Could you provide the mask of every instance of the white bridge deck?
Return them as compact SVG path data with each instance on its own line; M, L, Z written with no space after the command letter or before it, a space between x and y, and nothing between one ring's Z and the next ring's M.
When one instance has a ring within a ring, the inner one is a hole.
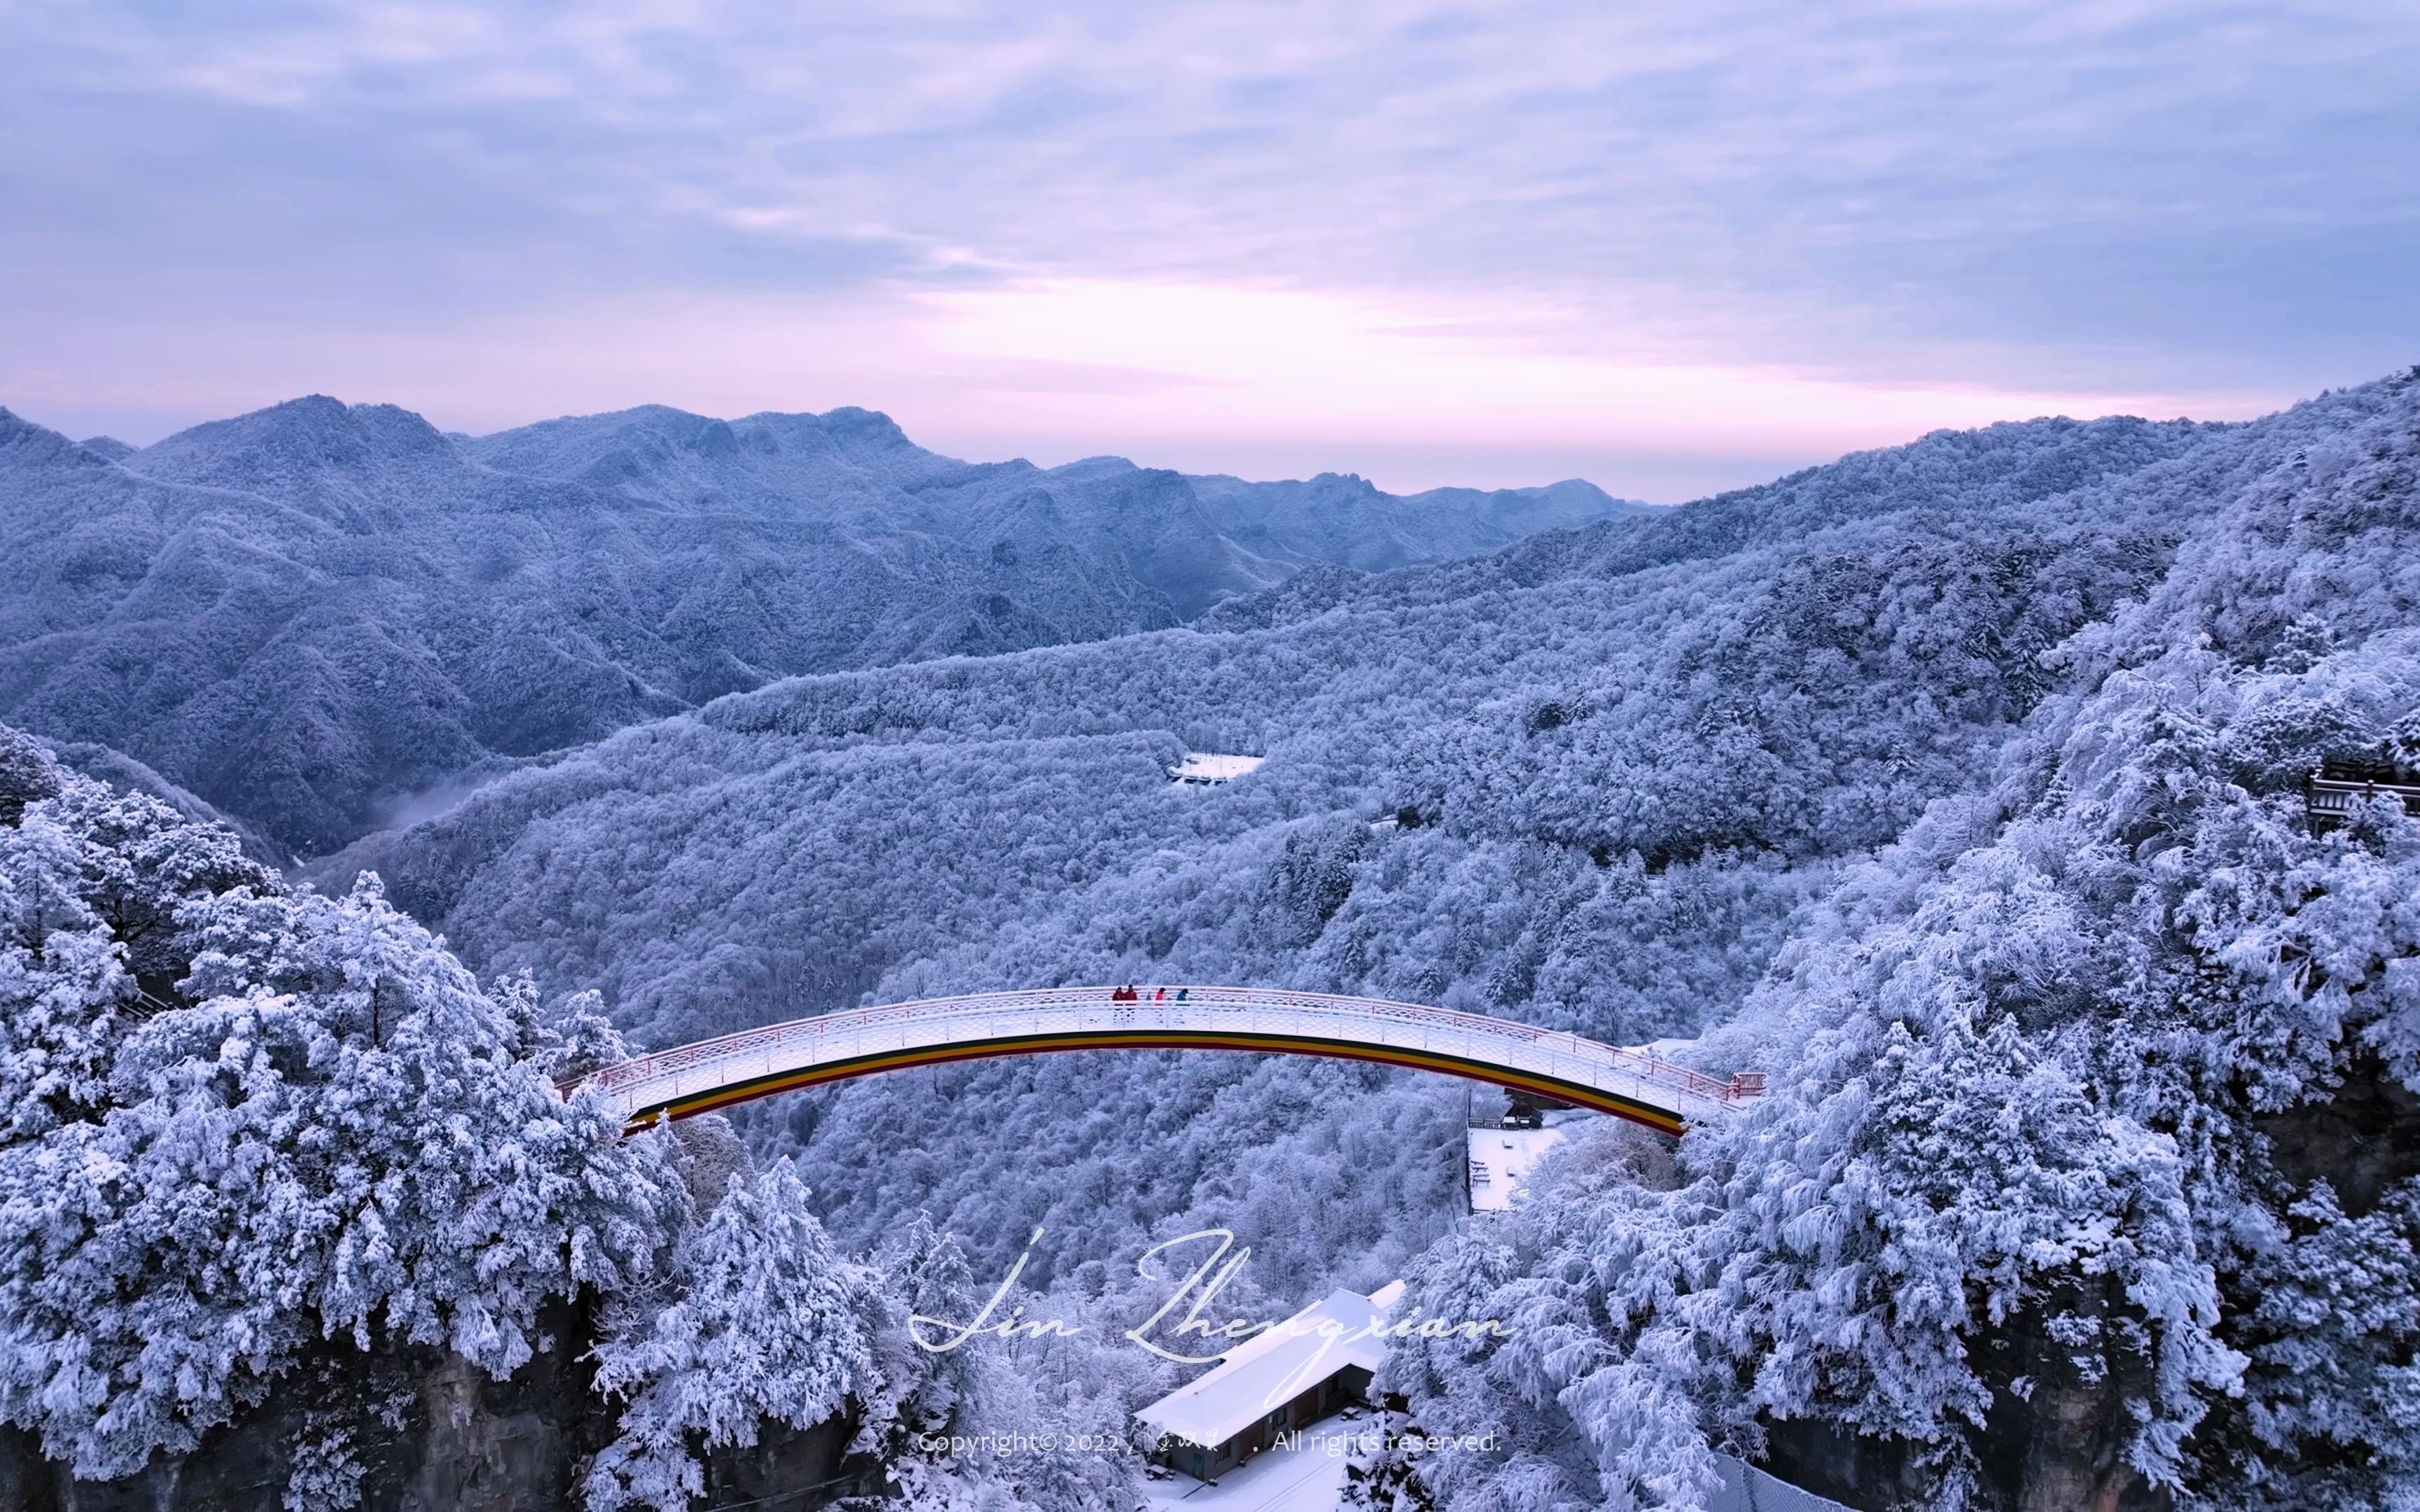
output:
M1645 1051L1608 1045L1564 1032L1433 1007L1309 993L1188 984L1183 1002L1171 983L1167 999L1111 1001L1111 987L1071 987L931 999L835 1012L675 1047L597 1071L565 1089L598 1094L631 1125L679 1118L787 1090L895 1069L963 1059L1058 1051L1184 1048L1289 1053L1369 1060L1446 1072L1569 1102L1670 1132L1762 1092L1763 1077L1752 1072L1719 1078L1670 1063Z

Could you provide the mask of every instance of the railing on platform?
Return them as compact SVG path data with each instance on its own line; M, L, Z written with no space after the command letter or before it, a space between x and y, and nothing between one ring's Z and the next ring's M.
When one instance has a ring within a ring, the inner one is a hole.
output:
M2305 814L2313 832L2323 834L2347 823L2355 802L2381 796L2396 798L2408 817L2420 817L2420 783L2412 780L2413 774L2393 768L2369 766L2359 764L2331 763L2311 771L2304 780Z

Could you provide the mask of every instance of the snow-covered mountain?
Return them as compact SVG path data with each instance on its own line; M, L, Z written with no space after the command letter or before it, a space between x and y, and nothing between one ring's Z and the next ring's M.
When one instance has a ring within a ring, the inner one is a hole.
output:
M1375 573L1408 565L1487 554L1539 532L1574 527L1610 517L1655 517L1662 510L1613 499L1587 481L1569 480L1540 487L1494 490L1445 487L1404 496L1387 494L1356 474L1323 473L1306 481L1250 482L1224 475L1190 476L1187 483L1221 532L1262 558L1295 566L1342 566ZM1078 468L1096 477L1132 468L1122 458L1098 458L1055 470L1062 474Z
M886 417L858 409L721 422L659 408L554 422L485 438L448 437L404 409L312 397L194 428L135 452L104 438L81 445L0 410L0 715L45 735L116 748L306 853L334 846L471 776L791 674L1008 651L1164 627L1350 550L1375 560L1433 560L1503 544L1517 529L1631 508L1582 486L1557 485L1552 507L1522 505L1519 495L1399 501L1369 490L1342 532L1294 532L1267 554L1237 539L1183 475L1124 464L1060 470L963 463L915 448Z
M2326 1427L2284 1362L2337 1350L2363 1374L2333 1397L2371 1454L2393 1443L2388 1358L2420 1335L2382 1319L2354 1341L2260 1300L2412 1243L2409 1149L2342 1164L2365 1207L2307 1211L2314 1167L2269 1145L2268 1127L2327 1126L2338 1092L2402 1107L2420 1013L2399 988L2420 841L2391 824L2364 839L2317 838L2301 823L2301 775L2324 758L2400 759L2418 719L2420 375L2335 393L2249 425L2044 421L1929 438L1650 518L1540 534L1494 556L1374 576L1313 572L1176 628L1090 645L786 681L505 777L442 818L364 842L329 871L369 864L475 961L606 989L625 1025L659 1043L858 1000L1075 980L1253 981L1451 1004L1626 1041L1723 1031L1705 1054L1773 1073L1777 1093L1658 1196L1617 1150L1580 1151L1575 1217L1416 1255L1450 1226L1462 1093L1420 1079L1302 1061L1049 1057L869 1082L755 1109L755 1138L800 1153L836 1237L862 1246L921 1208L1001 1268L1039 1224L1038 1284L1189 1227L1233 1227L1280 1290L1373 1285L1408 1264L1435 1309L1570 1307L1589 1348L1427 1362L1403 1383L1435 1422L1476 1432L1544 1372L1575 1393L1524 1408L1525 1448L1454 1471L1457 1497L1593 1496L1598 1475L1695 1475L1706 1443L1755 1449L1852 1497L2097 1493L2089 1463L2134 1465L2107 1485L2273 1483L2272 1504L2347 1504L2391 1483L2387 1469L2300 1469ZM1773 1267L1805 1304L1770 1302L1752 1275L1680 1303L1652 1257L1684 1245L1701 1268ZM2326 986L2285 962L2320 957L2289 874L2351 889ZM1251 777L1204 794L1163 779L1178 751L1224 743L1268 754ZM1883 1161L1929 1192L1943 1251L1838 1163ZM2031 1248L1991 1228L2008 1170L2037 1171ZM1935 1295L1990 1299L1914 1319L1874 1265L1917 1266ZM1696 1374L1671 1368L1674 1333L1714 1328L1719 1307L1741 1332ZM2093 1363L2055 1364L2086 1315L2105 1319ZM1957 1120L2026 1118L2037 1087L2042 1128L1989 1134ZM1742 1387L1761 1359L1808 1361L1785 1380ZM2332 1029L2283 1027L2319 991ZM1544 1444L1575 1458L1550 1483L1528 1455ZM2224 1072L2140 1071L2173 1055ZM2078 1438L2060 1423L2147 1424ZM2130 1290L2078 1303L2105 1273ZM1936 1123L1964 1143L1927 1154Z
M1620 938L1563 928L1559 912L1598 896L1606 914L1697 886L1701 858L1732 892L1673 908L1712 910L1720 942L1769 932L1807 885L1793 871L1885 842L1935 797L1976 781L1977 764L2056 681L2039 656L2155 579L2195 513L2214 510L2237 471L2125 490L2148 468L2180 469L2229 431L2180 424L2048 422L1940 436L1663 515L1539 536L1504 556L1373 577L1329 575L1313 617L1289 587L1223 604L1203 625L999 657L792 680L551 759L493 784L442 819L368 841L330 866L376 865L402 900L476 954L606 986L651 1038L851 1001L861 989L942 989L933 952L976 950L1003 927L1040 928L1047 960L970 959L943 975L1132 974L1131 942L1152 940L1149 969L1290 977L1307 969L1295 935L1317 942L1322 978L1392 997L1527 1006L1590 1034L1633 1041L1696 1029L1761 968L1745 956L1681 995L1645 988L1659 969ZM1245 881L1305 848L1393 856L1329 932L1325 918L1247 928ZM1409 936L1467 933L1472 887L1499 873L1516 899L1544 887L1558 911L1441 961ZM1206 803L1164 782L1163 767L1187 746L1265 751L1267 764ZM562 887L608 903L597 932L535 926L570 912ZM1407 810L1418 825L1378 845L1366 822ZM1170 870L1195 879L1180 918L1158 893Z
M74 779L31 742L0 733L1 1180L39 1199L0 1204L1 1478L41 1461L208 1477L241 1461L396 1484L406 1470L345 1461L343 1444L442 1369L474 1400L531 1336L565 1451L530 1457L531 1482L670 1507L708 1461L733 1501L783 1490L751 1444L823 1445L803 1485L839 1484L853 1443L939 1506L1125 1507L1138 1491L1130 1457L952 1457L911 1424L1117 1434L1171 1373L1119 1341L1154 1300L1143 1254L1174 1235L1228 1229L1253 1256L1225 1304L1240 1318L1402 1276L1423 1318L1506 1319L1504 1335L1405 1343L1383 1376L1424 1430L1496 1446L1360 1466L1399 1507L1703 1506L1717 1449L1867 1506L2351 1508L2399 1504L2420 1482L2408 1425L2420 1321L2420 828L2392 795L2315 827L2303 782L2323 762L2420 769L2420 368L2242 425L2048 421L1934 436L1655 516L1540 532L1495 554L1369 574L1325 563L1176 625L1108 640L780 679L543 755L315 865L307 894L167 806ZM751 1105L636 1141L544 1088L568 1065L844 1004L1002 986L1113 980L1284 984L1451 1005L1766 1072L1766 1095L1671 1147L1581 1128L1503 1217L1463 1224L1464 1088L1352 1063L1209 1054L1038 1057L905 1072ZM279 495L285 530L345 540L409 497L359 460L151 479L54 438L54 461L155 507ZM964 1306L1031 1248L1018 1304L1081 1333L941 1367L900 1344L902 1312ZM1266 756L1223 787L1167 780L1187 748ZM649 474L691 488L757 470L675 450ZM614 508L673 511L626 479ZM597 465L566 438L548 468Z

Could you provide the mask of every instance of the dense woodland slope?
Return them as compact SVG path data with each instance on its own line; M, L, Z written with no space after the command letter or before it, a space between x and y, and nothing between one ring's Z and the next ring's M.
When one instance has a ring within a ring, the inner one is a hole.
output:
M627 1054L592 994L546 1000L526 977L481 982L366 881L339 898L296 892L241 853L230 832L61 768L31 737L0 726L0 1506L29 1512L178 1507L322 1512L363 1505L503 1512L553 1506L676 1508L862 1495L959 1512L1039 1512L1130 1501L1130 1462L1096 1457L1008 1464L924 1447L934 1433L1098 1429L1117 1401L1153 1383L1136 1355L1067 1393L980 1353L932 1354L911 1342L913 1315L973 1318L972 1279L953 1242L925 1224L900 1225L876 1253L846 1257L828 1241L789 1163L756 1166L717 1119L637 1139L591 1097L559 1098L554 1083Z
M474 959L603 987L635 1034L659 1043L858 998L1079 980L1269 981L1451 1003L1634 1041L1801 1014L1792 964L1854 930L1877 877L1950 862L2043 804L2103 803L2059 763L2085 709L2166 676L2257 705L2257 749L2191 776L2150 736L2111 736L2091 779L2129 793L2218 781L2275 827L2257 866L2307 869L2356 841L2316 841L2293 827L2300 775L2325 755L2382 755L2413 701L2397 638L2412 625L2411 449L2417 393L2408 378L2336 393L2248 426L2045 422L1929 439L1649 519L1545 534L1494 557L1368 579L1317 575L1219 607L1199 630L780 684L510 776L442 819L363 845L330 874L367 862ZM2294 1481L2310 1429L2245 1404L2220 1300L2245 1229L2210 1237L2112 1159L2252 1161L2267 1114L2330 1099L2342 1077L2394 1088L2343 1043L2290 1080L2142 1109L2071 1067L2086 1124L2127 1107L2140 1133L2100 1132L2071 1154L2102 1196L2071 1222L2181 1270L2166 1283L2109 1270L2102 1253L1964 1248L1929 1263L1978 1267L1967 1300L1909 1313L1878 1278L1871 1302L1736 1326L1738 1359L1807 1358L1787 1393L1710 1354L1702 1400L1676 1375L1664 1449L1624 1449L1645 1430L1616 1410L1547 1392L1539 1408L1570 1474L1502 1505L1687 1491L1669 1442L1762 1449L1786 1423L1873 1433L1918 1504L1964 1485L1980 1504L2059 1504L2031 1466L2084 1458L2109 1487L2267 1485L2347 1504L2387 1482L2371 1445L2332 1482ZM868 1084L758 1114L760 1138L803 1150L838 1233L861 1242L922 1206L1002 1267L1038 1222L1044 1280L1213 1221L1243 1231L1273 1289L1379 1279L1450 1217L1457 1091L1361 1070L1168 1059L998 1065ZM1957 1364L1993 1328L2073 1330L2060 1297L2086 1271L2183 1315L2115 1326L2103 1410L2141 1425L2081 1445L2037 1442L2023 1404L2048 1367ZM2089 978L2054 949L1978 991L2046 994L2060 1006L1978 1017L1973 1030L2027 1067L2071 1054L2068 1015L2141 1028L2151 979ZM1553 1366L1636 1405L1656 1365L1623 1363L1652 1319L1579 1305L1601 1340ZM1267 765L1225 790L1172 788L1159 769L1187 745L1265 750ZM1886 1255L1891 1213L1817 1197L1821 1182L1789 1189L1824 1212L1826 1254ZM1792 1028L1705 1052L1781 1075L1833 1041ZM1453 1482L1478 1506L1544 1473L1519 1456ZM1527 1355L1487 1375L1473 1406L1558 1381ZM2117 841L2130 866L2176 866L2134 852L2181 821L2133 819ZM2302 1191L2249 1179L2287 1241ZM1866 1099L1881 1039L1829 1065ZM1835 1357L1859 1335L1925 1361ZM2210 1117L2228 1121L2224 1155L2191 1154ZM2248 1023L2265 1012L2222 978L2207 985ZM1849 1138L1933 1137L1924 1116ZM1863 1129L1819 1098L1816 1129ZM1978 1182L2009 1169L1999 1153L1969 1156Z
M312 869L321 900L217 871L191 886L279 897L278 929L224 923L262 903L195 905L164 935L105 899L127 828L86 786L32 804L16 841L93 916L72 950L39 944L68 913L20 911L11 1002L39 1002L100 1076L6 1153L41 1184L93 1168L79 1145L148 1128L167 1054L225 1057L229 993L314 956L277 930L413 942L416 980L458 984L526 1029L477 1029L492 1064L623 1034L655 1045L859 1001L1022 983L1241 980L1450 1003L1626 1041L1690 1035L1710 1069L1763 1069L1774 1091L1751 1112L1661 1149L1611 1128L1576 1143L1509 1222L1460 1226L1463 1089L1430 1078L1280 1057L1049 1057L904 1073L743 1109L755 1210L692 1204L645 1230L686 1257L606 1319L628 1410L598 1437L594 1504L673 1498L711 1422L838 1422L850 1391L694 1403L686 1381L746 1267L741 1234L788 1233L799 1320L850 1315L876 1358L882 1308L835 1295L846 1253L892 1278L946 1251L953 1282L988 1288L1030 1243L1028 1310L1090 1324L1088 1341L1015 1356L969 1413L1113 1431L1168 1377L1118 1337L1156 1298L1136 1260L1156 1241L1223 1227L1254 1249L1231 1310L1271 1317L1317 1286L1408 1278L1431 1315L1506 1319L1509 1338L1405 1350L1388 1380L1434 1433L1497 1432L1502 1448L1366 1466L1389 1505L1512 1511L1700 1505L1714 1448L1750 1456L1865 1508L2354 1508L2420 1504L2420 829L2385 800L2325 835L2304 822L2301 781L2323 759L2420 764L2420 369L2242 425L2046 421L1933 437L1654 517L1544 532L1494 555L1382 573L1315 567L1175 626L1104 640L781 680L522 764L440 814L367 837ZM0 1233L28 1297L8 1416L64 1455L109 1389L64 1384L56 1243L124 1242L81 1216ZM976 1495L1124 1511L1130 1472L1114 1458L1049 1462L1047 1486L930 1465L932 1506ZM78 1029L119 963L172 1006L126 1043ZM1259 771L1217 790L1171 785L1164 767L1187 748L1264 752ZM574 436L547 453L529 468L595 467ZM657 1174L602 1179L635 1204ZM471 982L406 915L493 983Z
M407 410L312 397L187 431L138 451L101 440L81 445L0 411L0 715L41 735L116 748L306 855L327 850L502 766L789 674L1010 650L1175 625L1226 596L1275 584L1307 563L1390 566L1499 548L1528 531L1635 510L1582 483L1489 494L1455 489L1401 499L1335 476L1290 485L1191 479L1107 457L1049 472L1021 462L972 466L918 449L886 417L859 409L722 422L659 408L560 421L484 438L447 437Z
M1519 1486L1529 1505L1609 1493L1615 1505L1685 1503L1711 1485L1706 1443L1770 1456L1798 1479L1867 1506L2409 1507L2420 1494L2420 829L2390 795L2323 835L2305 822L2303 779L2325 759L2420 767L2420 371L2248 427L2210 449L2235 471L2218 512L2193 521L2156 586L2043 657L2056 683L1969 792L1947 795L1805 915L1742 1011L1700 1047L1710 1059L1773 1068L1776 1087L1760 1107L1685 1140L1674 1179L1643 1184L1606 1149L1583 1152L1506 1228L1464 1234L1422 1261L1415 1302L1526 1322L1501 1348L1413 1352L1389 1367L1434 1432L1516 1417L1524 1449L1500 1460L1400 1467L1454 1505Z

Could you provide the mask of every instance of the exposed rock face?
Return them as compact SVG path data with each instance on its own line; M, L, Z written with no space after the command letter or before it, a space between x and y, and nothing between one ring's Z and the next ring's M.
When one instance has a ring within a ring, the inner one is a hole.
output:
M1912 1464L1912 1446L1900 1441L1858 1437L1820 1420L1796 1419L1770 1424L1762 1468L1798 1487L1866 1512L1878 1512L1902 1504L1918 1504L1930 1483Z
M742 1507L780 1498L779 1507L819 1508L841 1497L874 1495L884 1489L882 1470L861 1458L848 1458L844 1453L858 1426L853 1412L801 1431L772 1425L752 1448L718 1450L707 1458L706 1507Z
M2368 1212L2389 1187L2420 1172L2420 1098L2396 1081L2373 1057L2362 1060L2333 1099L2260 1118L2257 1124L2272 1140L2271 1159L2281 1174L2302 1190L2323 1179L2333 1187L2344 1213L2356 1218Z
M2014 1327L1993 1342L1997 1350L2012 1354L2011 1366L2032 1368L2039 1382L2024 1399L2003 1390L1973 1444L1980 1479L1975 1505L2010 1512L2167 1512L2173 1501L2166 1491L2149 1486L2123 1459L2128 1419L2117 1380L2091 1384L2072 1380L2064 1350L2038 1326ZM1764 1468L1800 1487L1865 1512L1914 1512L1935 1505L1937 1481L1921 1463L1923 1445L1899 1441L1860 1437L1827 1423L1801 1420L1772 1424Z
M1974 1445L1983 1480L1978 1505L2013 1512L2168 1512L2174 1498L2145 1482L2124 1460L2123 1382L2114 1378L2094 1382L2078 1380L2065 1350L2028 1315L1991 1341L1998 1380L2027 1379L2037 1383L2024 1398L2003 1389ZM2301 1191L2326 1180L2348 1216L2370 1211L2388 1189L2420 1172L2420 1098L2396 1081L2374 1057L2364 1057L2331 1100L2257 1117L2278 1175ZM1922 1445L1860 1437L1817 1421L1770 1424L1765 1468L1801 1487L1866 1512L1900 1512L1928 1505L1933 1481L1917 1465Z
M2115 1371L2096 1381L2084 1378L2075 1367L2073 1352L2052 1336L2038 1314L2028 1314L1993 1346L2011 1358L2007 1368L2036 1383L2023 1397L2003 1386L1997 1393L1977 1454L1986 1489L2013 1512L2166 1512L2173 1501L2167 1491L2149 1486L2124 1458L2133 1423L2125 1408L2129 1387L2141 1387ZM2108 1288L2100 1298L2079 1298L2067 1311L2109 1326L2121 1325L2123 1299Z
M156 1458L140 1474L108 1482L77 1481L65 1464L42 1459L31 1437L12 1430L0 1443L0 1504L39 1512L182 1512L183 1508L275 1512L293 1506L340 1506L349 1481L356 1505L373 1512L495 1512L576 1505L575 1476L582 1459L612 1436L612 1411L588 1389L586 1369L565 1342L585 1336L575 1309L559 1304L545 1322L556 1343L509 1379L495 1381L456 1357L425 1349L365 1354L334 1342L312 1363L282 1379L266 1401L212 1433L190 1455Z
M31 1435L0 1426L0 1507L9 1512L269 1512L351 1505L367 1512L537 1512L582 1507L581 1484L589 1458L613 1435L613 1408L592 1392L584 1361L587 1319L559 1304L545 1320L555 1344L509 1379L493 1380L458 1357L420 1349L368 1356L335 1343L316 1362L284 1378L268 1400L211 1435L190 1456L158 1458L140 1474L110 1482L77 1481L63 1463L44 1459ZM717 1451L708 1458L706 1507L743 1505L781 1493L783 1508L810 1512L839 1497L879 1490L880 1467L844 1455L856 1427L853 1412L799 1432L770 1424L752 1449Z

